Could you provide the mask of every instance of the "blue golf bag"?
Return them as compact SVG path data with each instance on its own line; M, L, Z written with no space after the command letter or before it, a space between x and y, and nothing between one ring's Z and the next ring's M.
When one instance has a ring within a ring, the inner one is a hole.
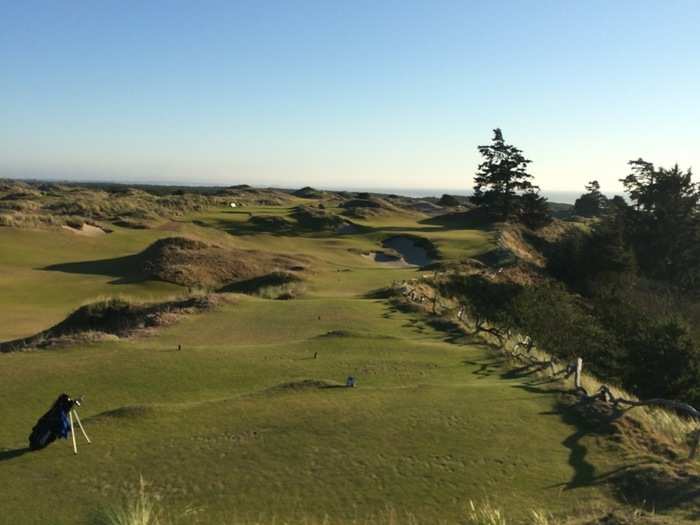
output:
M63 393L57 399L47 413L41 416L33 428L29 438L29 446L30 450L38 450L43 449L58 438L66 439L71 431L71 426L69 420L69 413L75 404L75 400L71 399L67 394Z

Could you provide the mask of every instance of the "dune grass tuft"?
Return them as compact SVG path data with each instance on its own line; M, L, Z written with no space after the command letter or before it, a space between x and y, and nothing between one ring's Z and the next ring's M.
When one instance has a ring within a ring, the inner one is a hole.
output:
M148 485L142 476L139 478L139 485L135 494L125 499L123 503L119 506L106 510L103 515L98 518L96 525L165 525L166 521L163 521L163 513L159 502L157 496L147 490Z
M470 500L467 509L467 523L470 525L508 525L505 516L500 509L496 508L487 500L479 504L475 504L474 501Z

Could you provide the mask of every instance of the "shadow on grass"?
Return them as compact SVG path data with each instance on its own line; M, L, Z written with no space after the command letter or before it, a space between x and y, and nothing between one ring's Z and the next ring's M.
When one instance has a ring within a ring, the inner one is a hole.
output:
M494 227L494 221L482 208L477 208L464 212L451 212L422 220L418 223L435 227L438 227L443 230L466 229L490 229Z
M108 276L108 277L116 278L108 284L125 284L138 283L147 280L142 270L143 258L140 254L109 259L56 264L40 268L40 270L79 274Z
M587 437L610 437L616 432L612 422L618 417L601 411L589 410L580 404L570 406L559 398L552 411L540 412L539 415L557 416L565 423L575 428L574 432L563 440L562 444L569 450L568 464L575 470L572 477L567 483L554 486L563 486L566 490L593 485L601 478L596 473L595 466L587 460L588 448L581 442ZM552 396L564 396L570 394L569 390L550 387L542 388L538 381L514 385L513 387L535 394ZM521 371L529 367L522 367L501 375L505 378L521 378L530 375L528 373L523 376Z
M477 375L480 379L494 376L499 373L506 361L502 359L494 359L486 361L475 361L465 360L461 362L466 365L479 366L476 370L472 371L472 375Z
M389 299L396 296L396 292L390 287L383 287L376 289L372 290L363 295L362 298L369 299ZM390 312L394 313L398 311L393 307Z
M287 272L276 271L268 274L229 284L219 289L219 293L231 292L253 294L257 293L267 287L281 287L287 285L298 284L302 282L301 278L294 274Z
M681 462L669 462L658 456L650 449L648 454L639 453L639 458L632 461L626 460L624 464L606 472L598 472L589 458L589 451L585 443L586 438L592 441L603 439L609 442L620 442L625 439L621 427L632 424L622 417L624 413L594 402L567 402L563 396L552 411L539 414L544 415L556 415L565 423L571 426L576 430L561 442L569 451L568 463L575 471L569 482L548 487L568 490L584 487L608 485L621 503L630 504L654 511L683 510L692 511L691 519L700 519L697 503L700 498L700 475L690 470ZM527 385L519 386L530 391L553 393L557 390L538 388Z
M445 341L452 344L470 344L474 342L474 338L464 332L461 326L453 321L436 316L431 316L426 319L425 322L431 328L446 335Z
M607 486L619 502L625 505L633 505L653 511L684 511L692 519L700 519L700 475L691 463L669 460L651 444L645 441L638 443L633 435L640 433L634 422L622 417L623 413L597 402L583 402L571 395L571 391L559 386L561 382L556 379L535 374L541 368L538 364L503 371L503 367L508 365L506 360L498 361L498 357L491 359L475 361L464 360L463 365L479 366L471 373L483 377L497 375L501 378L522 380L512 386L533 395L550 396L554 405L551 411L539 412L539 416L555 416L574 430L560 442L569 451L568 462L574 473L567 482L544 488L562 488L566 490L595 486ZM635 440L633 444L640 459L632 460L621 460L621 465L606 472L598 472L591 459L587 443L603 441L614 447L620 447L620 457L630 457L621 444L630 439ZM449 323L436 323L433 327L447 332L449 338L454 327ZM481 345L498 350L498 346L481 341ZM462 334L465 340L471 339L478 341L476 337ZM402 311L411 310L398 303L397 308ZM646 452L640 452L637 446L643 446ZM645 436L647 440L654 441L654 436Z
M572 478L564 485L567 490L594 484L597 479L594 465L587 460L588 448L581 441L588 435L609 436L613 434L614 430L610 420L599 418L592 419L581 415L560 401L555 410L545 414L559 416L564 422L574 427L576 431L561 442L570 452L568 462L574 470ZM479 366L472 373L481 377L487 377L497 375L502 379L521 379L526 381L512 386L526 391L531 394L554 396L558 394L567 393L567 391L549 387L543 388L542 379L535 375L541 368L534 366L523 366L503 371L503 366L507 363L505 359L494 358L483 361L462 361L465 365ZM455 343L464 342L471 344L479 343L483 346L492 346L483 341L479 341L476 336L465 334L460 325L451 321L430 316L425 322L435 329L446 333L447 341Z
M14 459L23 455L30 451L29 447L20 448L11 450L4 450L0 451L0 462L7 461Z
M569 481L564 484L558 484L547 488L563 487L566 491L582 487L592 486L597 483L599 478L596 474L595 466L587 459L588 449L582 442L588 436L602 436L609 437L614 434L614 428L609 420L602 418L591 419L579 413L571 407L567 406L560 402L552 411L539 413L542 415L558 416L563 422L574 427L575 431L561 442L569 451L568 463L574 471L573 475ZM551 394L557 392L552 390L533 387L526 385L515 386L531 392L547 393Z
M501 378L508 380L517 379L523 379L531 377L541 371L541 367L537 366L529 365L525 365L519 367L513 368L506 371L501 374ZM521 385L517 385L520 386L525 386Z

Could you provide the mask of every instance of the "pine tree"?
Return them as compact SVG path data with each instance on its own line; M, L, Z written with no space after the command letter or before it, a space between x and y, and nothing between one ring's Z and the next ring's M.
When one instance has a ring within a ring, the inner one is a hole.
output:
M519 217L521 222L530 228L535 229L539 228L548 224L552 221L551 211L546 198L540 195L538 191L533 190L529 190L519 197L520 205L520 213Z
M689 168L685 173L676 164L672 169L656 168L652 163L640 159L629 162L632 172L622 182L631 199L633 205L630 217L630 237L640 266L649 277L675 282L683 286L696 287L700 284L698 269L700 265L700 189L692 180L692 173Z
M585 185L586 193L582 195L575 201L574 208L576 214L585 217L596 217L601 215L605 211L607 203L607 199L600 191L600 185L597 180L594 180Z
M532 161L525 158L521 150L512 145L505 143L501 130L497 128L494 132L494 137L490 145L479 146L478 149L485 160L479 165L474 181L474 194L471 201L478 205L483 206L489 214L498 220L509 220L521 216L521 204L520 194L524 192L534 193L538 188L531 183L532 176L527 171L528 164Z

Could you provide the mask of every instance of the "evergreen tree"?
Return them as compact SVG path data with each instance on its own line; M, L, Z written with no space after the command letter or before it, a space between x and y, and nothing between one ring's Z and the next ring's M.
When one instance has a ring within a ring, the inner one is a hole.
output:
M700 265L700 216L698 208L700 193L696 184L692 182L692 173L690 169L683 173L677 165L670 169L656 168L652 163L640 159L629 162L633 171L622 181L633 203L631 211L628 215L629 230L629 239L635 251L640 268L650 277L690 287L696 287Z
M538 191L531 190L524 193L520 198L520 218L521 222L530 228L535 229L550 223L552 219L551 212L546 198L540 195Z
M584 194L575 201L574 208L576 214L585 217L596 217L601 215L604 211L607 204L607 199L600 191L600 186L597 180L593 180L586 185L586 193Z
M520 194L527 192L533 192L538 189L531 181L532 175L527 172L528 165L531 161L525 158L521 150L512 145L505 143L501 130L497 128L494 132L494 137L491 144L477 147L484 159L479 166L474 181L474 194L471 202L484 207L496 220L508 220L521 217L521 204Z

